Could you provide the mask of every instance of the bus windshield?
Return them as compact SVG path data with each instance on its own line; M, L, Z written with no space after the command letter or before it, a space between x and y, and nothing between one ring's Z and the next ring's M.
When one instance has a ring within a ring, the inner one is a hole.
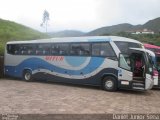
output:
M156 69L160 72L160 47L155 45L148 44L144 44L144 47L149 50L150 50L155 53L154 61L154 65ZM152 57L153 59L153 56Z
M127 54L129 50L129 48L143 48L143 46L142 45L138 43L128 42L119 41L115 41L115 43L121 52L122 53L123 53Z

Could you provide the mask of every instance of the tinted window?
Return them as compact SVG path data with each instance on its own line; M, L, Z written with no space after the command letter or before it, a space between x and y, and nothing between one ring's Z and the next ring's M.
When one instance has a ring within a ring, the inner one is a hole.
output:
M128 53L130 47L131 48L142 48L142 46L140 44L136 43L129 42L115 41L115 43L121 52L122 53Z
M115 42L117 46L122 53L127 53L128 49L128 43L126 42Z
M7 45L7 53L10 54L15 54L16 45Z
M140 44L136 43L128 42L128 46L134 48L142 48L142 46Z
M90 44L88 43L74 43L76 44L71 44L70 53L70 55L75 55L82 56L86 56L90 55Z
M42 46L44 45L29 44L17 44L15 45L8 45L7 48L9 54L22 55L35 55L36 54L37 55L50 54L46 52L50 52L46 50L49 48L46 46L48 48L43 47L46 45Z
M36 55L49 55L50 53L50 49L51 45L49 44L37 44L36 47ZM30 49L27 50L30 51ZM30 47L31 47L31 46L30 45Z
M109 43L93 43L92 46L92 55L95 56L116 56L112 48Z
M95 56L99 56L100 54L101 44L99 43L96 43L92 44L92 55Z
M51 47L51 54L54 55L68 55L69 45L70 44L63 43L65 44L61 43L63 44L53 44Z
M29 45L23 45L25 44L18 45L20 44L16 44L12 45L9 45L7 46L7 50L9 54L22 55L28 54Z
M19 51L18 53L22 55L34 55L35 53L35 47L37 47L33 44L28 44L26 45L18 45L20 46Z
M55 44L54 43L51 47L51 54L53 55L57 55L58 54L60 50L59 45Z
M59 54L62 55L67 55L68 54L69 46L68 44L60 44L59 47L60 49Z

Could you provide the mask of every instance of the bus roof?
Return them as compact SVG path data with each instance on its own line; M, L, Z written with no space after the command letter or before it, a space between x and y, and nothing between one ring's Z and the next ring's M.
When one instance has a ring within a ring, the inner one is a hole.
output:
M57 43L72 42L97 42L112 41L119 41L128 42L132 42L142 44L142 43L136 40L135 40L128 38L116 36L87 36L83 37L71 37L55 38L41 39L33 40L17 41L11 41L6 43L9 44L22 44L37 43L54 43L59 42Z

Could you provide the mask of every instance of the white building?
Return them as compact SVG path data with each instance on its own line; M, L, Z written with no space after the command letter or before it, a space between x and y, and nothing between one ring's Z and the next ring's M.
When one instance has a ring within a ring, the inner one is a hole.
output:
M140 30L132 31L131 34L154 34L154 31L146 29L142 29L144 30Z

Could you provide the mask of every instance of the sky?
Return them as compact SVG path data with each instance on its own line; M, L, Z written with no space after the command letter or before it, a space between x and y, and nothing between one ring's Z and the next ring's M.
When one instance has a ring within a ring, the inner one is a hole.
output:
M86 32L96 29L101 27L114 25L124 23L129 23L134 25L147 23L147 21L155 18L160 17L160 0L0 0L0 18L3 19L13 21L43 32L45 32L45 28L40 26L41 22L42 24L42 19L44 10L47 10L49 13L48 30L50 32L54 31L69 30L78 30Z

